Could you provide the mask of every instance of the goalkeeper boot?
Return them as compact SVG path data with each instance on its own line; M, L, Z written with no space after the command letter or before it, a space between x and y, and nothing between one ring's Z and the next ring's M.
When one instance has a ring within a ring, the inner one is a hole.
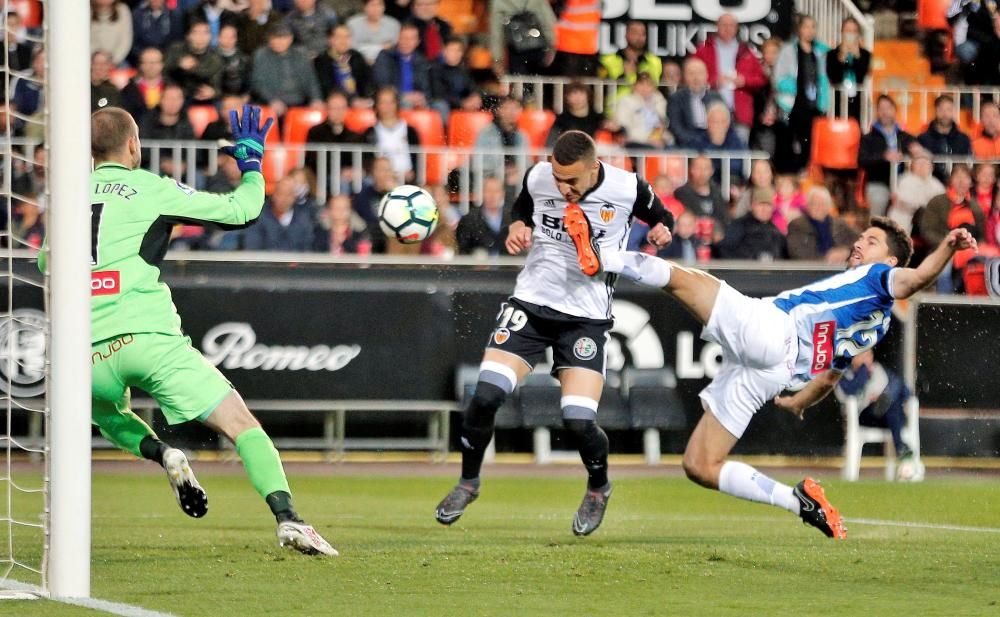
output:
M201 518L207 513L208 505L207 495L196 479L185 455L181 450L174 448L168 448L162 455L163 466L178 503L184 513L195 518Z
M476 488L465 484L459 483L451 490L439 504L436 509L435 514L436 520L443 525L450 525L459 519L467 506L478 498L480 491Z
M287 547L308 555L317 555L338 556L339 552L334 548L316 531L314 527L300 520L285 520L278 524L276 533L280 547Z
M578 204L569 204L565 209L563 223L576 248L579 265L583 273L588 276L594 276L601 271L600 251L596 240L593 236L591 227L586 215Z
M572 526L573 533L578 536L585 536L591 534L601 525L612 490L611 482L604 487L596 490L588 488L581 504L574 518Z
M793 491L800 503L800 516L805 524L812 525L821 531L828 537L839 539L846 539L847 533L841 517L837 509L833 507L825 497L824 491L817 481L807 477L795 486Z

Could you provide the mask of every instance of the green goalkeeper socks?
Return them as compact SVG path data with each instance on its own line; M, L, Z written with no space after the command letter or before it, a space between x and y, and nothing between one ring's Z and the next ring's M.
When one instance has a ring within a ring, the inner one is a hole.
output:
M248 476L256 491L265 499L270 495L279 491L290 494L289 488L279 455L271 440L261 427L256 427L245 431L238 436L235 441L236 450L242 461Z

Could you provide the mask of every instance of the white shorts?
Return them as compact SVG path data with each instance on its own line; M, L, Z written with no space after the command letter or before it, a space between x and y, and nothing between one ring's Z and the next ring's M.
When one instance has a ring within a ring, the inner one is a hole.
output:
M798 348L795 325L790 316L769 301L745 296L723 282L709 320L700 335L703 340L717 343L722 347L723 360L720 372L700 394L703 407L712 413L726 429L737 438L741 437L753 416L763 405L784 390L792 380Z

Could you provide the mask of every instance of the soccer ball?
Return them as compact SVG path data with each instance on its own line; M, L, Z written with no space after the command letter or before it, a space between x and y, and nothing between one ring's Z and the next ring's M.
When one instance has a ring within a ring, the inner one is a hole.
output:
M430 194L422 188L411 185L402 185L392 190L383 197L378 208L378 218L380 226L387 237L396 239L405 244L419 243L427 238L434 230L439 218L439 214L436 203Z

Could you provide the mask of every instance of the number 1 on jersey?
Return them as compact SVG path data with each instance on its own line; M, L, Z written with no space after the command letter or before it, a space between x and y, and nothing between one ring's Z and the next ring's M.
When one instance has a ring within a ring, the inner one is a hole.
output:
M91 266L95 266L99 263L98 246L100 228L105 202L91 203Z

